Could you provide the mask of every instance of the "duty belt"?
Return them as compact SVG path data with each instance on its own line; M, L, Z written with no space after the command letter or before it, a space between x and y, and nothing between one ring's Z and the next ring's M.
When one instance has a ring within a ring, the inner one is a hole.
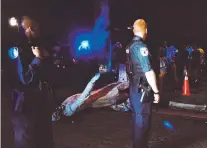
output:
M138 93L142 93L142 95L140 99L140 102L145 102L146 100L145 99L147 95L148 97L152 89L150 85L148 84L147 80L143 80L143 79L144 78L140 77L138 79L138 86L137 84Z

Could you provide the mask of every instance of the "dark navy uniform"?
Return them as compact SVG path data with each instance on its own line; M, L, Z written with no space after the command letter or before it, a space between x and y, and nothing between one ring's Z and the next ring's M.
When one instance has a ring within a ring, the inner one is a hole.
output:
M18 104L16 102L15 106L18 105L14 111L13 116L13 121L15 141L15 148L53 148L53 143L52 122L50 108L50 92L49 88L48 81L51 75L50 68L51 62L50 58L34 58L32 62L27 69L23 69L20 57L18 57L13 61L15 62L19 78L22 84L27 85L25 92L25 98L22 103Z
M151 70L153 70L152 69L149 58L149 52L146 46L143 42L141 38L135 35L132 41L129 45L126 52L128 55L128 59L131 66L128 70L132 69L131 70L130 75L130 100L132 111L132 115L133 137L133 144L134 142L133 148L147 148L151 116L151 110L152 96L151 89L146 79L145 73Z

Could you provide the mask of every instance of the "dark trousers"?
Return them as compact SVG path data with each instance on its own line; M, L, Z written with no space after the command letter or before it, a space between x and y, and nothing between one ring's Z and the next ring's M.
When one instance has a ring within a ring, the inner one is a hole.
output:
M11 103L9 99L10 99L8 95L5 95L3 91L2 90L1 99L1 148L14 148L14 140L13 142L14 137L12 121Z
M46 97L39 95L32 94L34 95L32 96L31 94L29 98L25 98L22 108L22 110L14 110L13 113L12 120L13 124L14 136L15 148L53 148L53 141L52 122L51 113L49 108L49 104Z
M138 90L136 82L134 79L130 85L130 102L132 110L132 121L133 139L133 148L146 148L148 147L148 143L149 133L151 121L151 116L152 104L149 98L146 104L146 102L144 103L140 102L140 100L142 93L139 93ZM147 96L150 97L152 96Z

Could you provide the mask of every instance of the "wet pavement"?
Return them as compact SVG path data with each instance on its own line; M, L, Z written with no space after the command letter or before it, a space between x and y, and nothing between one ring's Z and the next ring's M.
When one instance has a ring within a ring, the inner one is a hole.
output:
M132 148L131 133L131 124L130 113L116 112L110 109L88 109L83 112L78 113L71 117L66 117L62 118L59 122L54 122L54 132L55 138L56 148ZM154 112L152 121L151 136L149 142L150 148L207 148L207 124L205 120L197 120L171 116L158 114Z

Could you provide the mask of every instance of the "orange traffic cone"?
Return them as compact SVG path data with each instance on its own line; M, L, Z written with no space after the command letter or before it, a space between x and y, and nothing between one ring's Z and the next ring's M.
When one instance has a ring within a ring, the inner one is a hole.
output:
M190 86L188 78L187 68L185 66L184 71L185 75L183 87L183 91L182 95L185 96L190 96L191 95L190 92Z

